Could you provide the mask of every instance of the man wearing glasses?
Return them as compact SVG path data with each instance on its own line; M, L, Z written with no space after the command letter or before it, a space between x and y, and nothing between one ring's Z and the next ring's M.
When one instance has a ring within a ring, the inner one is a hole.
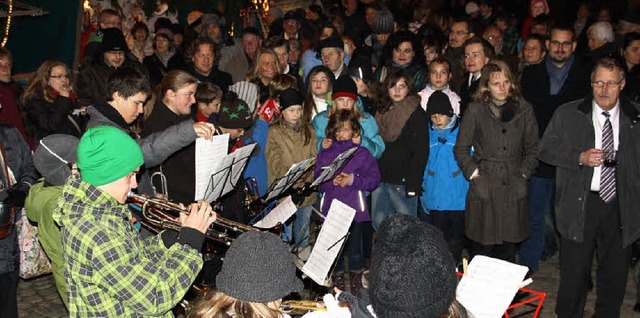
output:
M583 98L588 93L589 85L589 74L590 70L580 58L574 54L577 43L574 38L573 28L556 27L552 29L550 39L545 42L548 52L544 60L540 63L526 67L523 72L521 85L523 97L532 105L538 122L540 136L544 132L555 111L560 105ZM531 272L537 271L541 257L545 259L551 257L557 250L552 201L555 181L555 168L541 161L538 167L537 173L530 179L528 189L530 217L530 236L520 245L520 263L529 267Z
M463 81L464 69L462 64L464 52L463 45L467 39L471 38L475 35L472 31L473 27L471 20L467 17L456 17L453 22L449 34L449 40L448 45L445 51L444 58L450 62L452 67L451 71L452 73L451 86L457 88L461 86Z
M556 310L558 317L582 317L588 291L594 252L597 258L597 298L594 317L619 317L626 286L630 245L640 237L640 214L636 213L640 201L640 189L637 185L637 178L640 168L637 164L640 153L640 106L619 96L625 85L624 68L613 58L604 58L595 62L591 78L592 96L566 104L555 112L541 141L539 159L556 167L556 184L557 188L555 201L557 225L561 238L560 280Z

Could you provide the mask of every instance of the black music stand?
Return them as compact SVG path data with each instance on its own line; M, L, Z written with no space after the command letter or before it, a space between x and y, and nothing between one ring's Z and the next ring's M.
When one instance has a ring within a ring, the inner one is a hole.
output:
M277 199L297 182L304 173L307 168L316 158L309 158L297 163L293 165L285 175L273 181L269 191L267 193L264 202L268 202L273 199Z
M234 152L229 154L222 158L220 167L210 176L209 181L205 190L203 198L206 202L211 203L217 200L234 189L241 175L256 144L252 144L240 148Z
M336 173L341 170L343 166L353 155L358 148L359 147L353 147L342 153L335 158L331 164L325 167L322 167L322 173L314 180L310 186L311 188L315 188L321 184L334 178Z

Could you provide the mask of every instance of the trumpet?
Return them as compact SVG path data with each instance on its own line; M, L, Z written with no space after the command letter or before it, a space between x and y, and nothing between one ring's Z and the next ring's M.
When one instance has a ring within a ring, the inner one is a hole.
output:
M170 201L153 198L149 198L129 192L128 197L128 201L141 207L141 211L143 218L141 222L149 227L153 229L170 229L179 231L182 226L179 221L176 221L176 213L184 213L189 214L189 210L176 203ZM234 239L242 233L250 231L258 231L257 228L229 220L218 216L215 221L210 227L205 234L207 238L225 245L230 246Z

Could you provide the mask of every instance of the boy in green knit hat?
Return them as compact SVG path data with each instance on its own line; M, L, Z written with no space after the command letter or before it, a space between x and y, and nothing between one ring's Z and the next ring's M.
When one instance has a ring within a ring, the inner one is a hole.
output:
M83 135L77 149L77 164L80 174L71 176L66 182L52 217L61 228L63 261L68 292L67 299L70 317L136 317L159 316L172 317L170 310L180 301L195 279L203 264L200 250L206 230L216 219L216 215L205 201L190 205L190 214L180 214L182 228L178 236L168 231L143 239L132 223L132 215L125 203L129 192L137 187L136 174L143 163L142 151L133 139L116 127L100 126L90 129Z

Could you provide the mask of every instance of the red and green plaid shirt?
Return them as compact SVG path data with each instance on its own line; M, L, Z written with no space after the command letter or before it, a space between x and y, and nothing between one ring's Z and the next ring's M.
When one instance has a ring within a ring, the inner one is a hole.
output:
M54 219L61 227L64 271L69 291L68 298L70 317L172 317L171 309L181 300L194 281L203 264L202 256L198 251L186 245L175 243L169 248L165 247L159 234L143 239L133 225L131 221L132 216L126 205L120 204L110 195L75 176L70 178L65 185L53 215Z

